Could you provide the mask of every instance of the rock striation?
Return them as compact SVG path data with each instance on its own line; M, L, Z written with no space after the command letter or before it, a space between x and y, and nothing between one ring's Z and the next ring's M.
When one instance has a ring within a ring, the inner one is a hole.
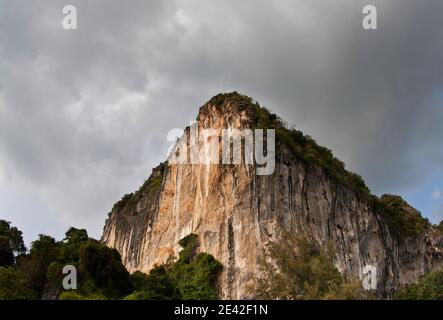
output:
M312 139L305 136L299 142L296 137L301 133L286 129L278 118L249 98L235 93L217 95L200 108L196 123L199 129L254 129L268 125L276 130L275 171L270 175L258 175L254 164L173 164L167 161L154 169L150 177L138 191L125 197L114 206L105 224L102 242L118 250L126 267L131 271L140 270L147 273L154 265L163 263L172 255L177 255L179 250L178 241L192 232L199 236L200 250L211 254L223 264L224 268L219 280L220 297L226 299L238 299L251 298L248 287L253 284L257 276L257 257L263 254L268 243L277 239L284 230L294 233L304 232L324 246L332 243L335 253L335 264L342 274L363 279L368 271L374 272L371 285L378 296L389 299L399 287L415 281L443 261L443 241L441 232L432 226L417 213L414 217L423 223L413 232L397 232L388 211L378 205L382 200L362 190L362 183L357 179L355 185L345 182L355 180L352 174L348 174L336 159L328 160L332 165L338 163L337 171L311 159L310 152L318 157L325 148L316 146ZM322 159L331 155L326 150ZM183 136L190 135L188 127Z

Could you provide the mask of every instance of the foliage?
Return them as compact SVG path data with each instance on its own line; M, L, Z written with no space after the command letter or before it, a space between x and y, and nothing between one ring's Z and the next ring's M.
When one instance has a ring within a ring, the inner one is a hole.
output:
M9 238L5 236L0 236L0 267L3 266L12 266L14 263L14 255L11 247Z
M71 227L65 234L66 236L64 240L68 241L68 243L73 244L71 243L76 243L76 244L89 240L89 238L86 230L84 229L78 229Z
M43 295L46 279L47 268L48 268L52 261L56 260L59 253L59 245L54 238L44 235L39 235L39 239L35 241L31 244L30 254L22 256L17 259L17 269L19 270L27 276L29 285L39 296Z
M59 300L105 300L108 298L107 297L99 293L93 293L84 295L74 291L65 291L65 292L60 293Z
M0 300L14 300L35 299L36 295L34 291L28 286L27 280L25 275L11 267L0 267Z
M217 106L233 104L243 109L253 110L254 123L255 128L268 129L276 129L277 146L283 143L294 155L300 159L307 165L314 164L318 166L330 177L338 183L354 190L361 199L368 200L372 203L374 209L384 217L392 233L397 236L406 236L418 234L424 230L429 223L418 211L411 207L399 196L385 195L380 199L371 195L369 189L360 175L347 171L344 163L333 156L331 150L318 145L314 139L293 128L288 129L284 122L277 116L255 102L249 97L240 94L236 92L219 94L207 102ZM442 225L439 230L443 230Z
M208 103L218 106L225 104L234 104L241 109L248 109L253 110L254 124L255 128L266 129L275 129L276 132L277 146L281 143L287 147L294 155L300 159L307 165L314 163L324 170L325 173L339 183L346 186L357 193L357 195L363 198L369 198L370 191L363 180L361 176L346 170L343 162L335 158L330 150L324 147L318 145L314 139L293 128L288 129L286 125L281 118L270 112L266 108L261 106L258 102L254 102L251 98L235 92L219 94L212 98Z
M266 129L272 128L276 130L276 135L277 141L284 144L296 156L307 164L314 163L324 170L325 173L339 183L348 187L356 192L359 196L366 197L370 196L370 191L361 177L355 173L347 171L344 163L333 156L332 151L327 148L318 145L314 139L293 128L288 129L280 118L270 112L265 108L256 103L254 106L256 113L256 127Z
M337 285L333 283L330 288L329 293L325 294L323 297L324 300L371 300L375 297L370 293L364 291L361 280L356 278L352 278L347 281L345 281Z
M443 233L443 219L439 224L434 227L442 233Z
M248 107L253 104L253 99L245 95L239 94L238 92L234 91L233 92L227 93L222 93L218 94L209 100L208 103L213 105L216 106L220 106L224 104L225 103L231 103L236 105L236 106L244 109Z
M179 243L184 249L180 251L178 260L173 263L172 258L165 264L154 268L147 274L136 272L130 275L122 263L121 258L116 249L110 248L89 237L85 229L70 228L66 233L64 241L57 241L50 236L40 235L36 241L32 242L30 252L19 256L14 267L14 259L10 245L10 239L5 236L0 236L0 259L9 267L0 267L0 299L47 299L80 300L125 299L131 300L148 299L164 300L169 299L217 299L215 279L222 265L210 255L203 253L197 254L198 244L198 237L192 234L182 239ZM62 271L65 265L72 265L76 267L77 273L77 290L64 291L62 287L64 275Z
M171 266L171 275L177 287L178 292L181 298L186 300L193 299L217 299L217 293L214 282L218 273L222 268L222 265L213 257L205 253L201 253L197 254L197 250L199 245L197 235L191 234L179 241L180 246L183 248L179 254L179 259Z
M125 207L134 205L138 203L146 193L153 193L157 191L161 185L163 181L164 174L166 169L166 163L162 163L152 171L154 172L149 179L145 181L143 185L136 192L124 195L121 200L114 204L113 210L121 210Z
M127 300L176 299L192 300L209 299L217 299L217 291L215 285L216 277L223 266L212 256L205 253L197 253L198 245L198 237L194 234L190 234L178 242L183 247L179 254L179 258L174 262L154 268L147 276L139 272L130 275L136 291L126 297Z
M89 241L83 244L79 252L79 269L84 278L92 282L94 288L98 288L97 292L102 294L110 298L118 298L132 291L132 284L129 277L129 273L123 265L119 254L117 250L109 248L96 241Z
M206 253L200 253L188 263L179 259L173 268L171 273L174 280L176 282L180 297L185 300L212 300L217 299L217 291L215 286L215 282L217 275L222 268L222 265L212 256Z
M131 280L134 285L135 291L131 294L125 297L126 300L159 300L178 299L179 297L176 293L176 289L168 272L163 265L159 267L156 267L150 271L149 275L144 274L140 272L136 272L131 275Z
M333 257L331 248L326 251L320 249L315 242L303 236L297 237L287 234L280 241L270 244L269 249L267 254L259 258L258 262L260 271L262 275L258 280L252 292L256 298L261 299L320 300L318 299L361 299L368 298L359 281L355 279L348 280L344 278L333 264Z
M417 235L424 231L429 224L429 221L421 216L420 212L413 208L400 196L386 194L380 198L373 197L373 202L374 210L382 215L386 222L392 234L398 237Z
M26 248L23 241L22 232L20 231L15 227L11 227L11 223L7 221L3 220L0 220L0 236L2 236L7 237L10 241L10 245L12 250L16 255L23 254L26 252Z
M179 241L179 245L183 248L182 249L179 253L179 258L178 263L189 263L194 257L197 249L199 245L198 240L198 236L194 234L190 234Z
M125 207L128 203L130 203L132 198L134 197L134 193L129 193L131 194L125 194L122 198L122 199L118 201L118 202L114 204L113 209L114 210L120 210Z
M396 295L395 298L399 300L443 300L443 268L438 270L427 274L423 277L416 283L408 286L399 291Z
M103 296L109 298L119 298L131 292L132 284L127 271L121 262L120 256L116 250L109 248L97 241L88 237L86 230L71 228L67 231L65 241L58 242L52 237L40 235L38 240L33 242L29 254L18 258L17 269L24 273L31 288L42 298L55 298L62 293L64 299L77 296L67 293L63 293L62 284L63 275L61 271L65 265L74 265L78 273L78 289L76 294L85 298L89 298L97 296Z

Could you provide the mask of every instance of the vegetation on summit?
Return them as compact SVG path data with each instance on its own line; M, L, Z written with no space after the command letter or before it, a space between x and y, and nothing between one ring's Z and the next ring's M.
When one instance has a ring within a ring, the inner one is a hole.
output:
M374 211L380 214L386 222L392 234L399 237L416 235L424 231L430 225L428 220L422 217L420 212L411 207L400 196L390 195L384 195L380 198L372 195L361 176L346 169L344 163L335 157L330 149L317 144L313 138L294 128L289 129L282 119L249 97L234 91L230 93L221 93L210 99L207 103L216 106L234 106L240 110L245 110L251 112L254 128L267 129L274 129L276 133L277 145L283 145L307 166L314 164L321 168L331 179L355 192L356 196L362 200L369 201ZM161 173L152 176L134 193L124 195L122 199L115 204L113 209L121 210L126 206L136 204L148 192L155 192L161 185L165 171L166 163L162 163L156 170Z
M89 237L85 229L69 228L63 241L58 241L48 235L40 235L27 252L21 232L6 221L0 219L0 299L57 299L80 300L115 299L137 300L144 299L217 299L216 280L222 268L222 264L209 254L198 252L199 243L197 235L191 234L178 242L182 248L177 259L172 256L167 263L154 267L147 275L141 272L129 273L124 266L118 252ZM329 250L323 250L314 242L305 237L295 237L288 234L279 242L270 244L267 254L259 259L259 267L262 275L251 290L255 297L261 299L363 299L372 298L363 289L359 280L344 278L333 264L333 253ZM333 156L331 150L320 146L312 138L293 128L289 129L281 119L248 97L234 92L215 96L208 102L215 105L232 104L252 112L253 127L276 130L277 146L284 145L307 166L316 165L336 182L354 191L359 198L369 201L374 209L386 222L392 234L397 237L420 235L430 226L429 221L399 196L385 195L379 198L372 195L361 177L345 169L345 164ZM443 270L438 270L423 277L420 281L401 290L395 298L401 299L443 299ZM166 162L157 167L154 174L135 193L127 194L112 208L118 210L137 204L144 196L158 192L164 178ZM63 290L62 285L63 274L62 270L65 265L74 265L78 272L78 290ZM435 228L443 232L443 221Z
M113 209L118 210L122 209L128 205L133 205L137 204L146 193L154 193L158 190L162 183L164 175L166 168L166 162L159 164L159 166L153 170L155 170L157 174L154 176L152 176L144 182L144 183L136 192L124 195L121 200L114 204Z
M384 195L380 198L372 195L361 176L345 169L345 164L334 156L329 149L318 145L313 138L294 128L288 129L283 120L249 97L238 93L234 91L230 93L220 93L207 102L216 106L227 105L234 105L243 110L253 110L255 126L255 128L266 129L275 129L276 133L277 143L282 143L299 159L303 161L306 166L313 164L318 166L333 180L355 192L360 199L369 201L374 211L380 214L386 222L392 234L398 237L416 235L424 231L426 227L431 227L428 220L422 217L421 213L413 208L399 196L389 195Z
M382 214L392 234L397 237L418 235L424 231L428 226L430 227L429 221L421 215L419 211L410 206L401 196L395 195L387 195L387 194L378 199L374 197L373 202L375 210Z
M283 120L275 114L271 113L267 108L260 106L260 104L249 97L235 92L230 93L218 94L208 102L216 106L220 106L223 104L234 104L241 109L245 109L249 108L254 111L254 116L255 128L266 129L274 129L276 133L277 143L282 143L298 158L304 161L306 165L313 163L322 168L326 174L338 182L348 187L359 195L368 198L370 195L370 191L360 176L345 169L345 164L333 156L332 151L327 148L318 145L313 138L294 128L288 129Z

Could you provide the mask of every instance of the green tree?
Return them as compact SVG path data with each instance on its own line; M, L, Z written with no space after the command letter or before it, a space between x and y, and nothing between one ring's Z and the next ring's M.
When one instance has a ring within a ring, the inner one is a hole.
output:
M84 298L104 296L108 298L119 298L126 295L132 291L132 285L127 270L123 265L119 254L116 250L108 247L93 239L89 238L86 230L82 229L71 228L67 231L65 240L59 242L50 236L40 235L38 240L33 242L29 254L19 257L17 263L17 269L26 275L29 285L37 292L39 297L46 299L56 299L59 295L64 293L62 286L62 280L64 276L62 272L64 266L73 265L77 268L78 294ZM64 300L75 295L63 294Z
M140 272L136 272L131 275L131 280L134 286L135 290L133 293L124 298L127 300L161 300L178 299L179 297L177 294L176 289L168 272L164 266L159 266L152 269L148 275Z
M171 273L176 281L181 298L185 300L213 300L217 299L217 291L215 285L215 281L218 274L221 271L222 267L221 263L216 260L213 256L206 253L199 253L195 258L188 263L181 264L179 260L174 266Z
M64 240L69 242L70 243L80 243L89 240L88 234L86 230L84 229L79 229L72 227L65 233L66 236Z
M26 248L23 241L22 232L15 227L11 227L11 223L7 221L3 220L0 220L0 236L3 236L8 238L10 242L10 246L12 251L17 255L23 254L26 252Z
M0 300L13 300L36 299L37 295L29 286L25 275L11 267L0 267Z
M197 253L199 244L197 235L191 234L179 241L182 249L179 253L179 258L174 262L172 257L166 264L155 268L147 275L137 272L130 276L136 291L124 298L131 300L148 299L146 300L157 299L217 299L217 292L215 284L216 279L222 267L221 263L216 260L213 256L205 253Z
M39 235L38 239L32 243L29 253L18 256L14 267L0 267L0 299L51 299L74 300L124 299L217 299L215 280L218 272L221 268L221 264L208 254L202 253L197 254L198 244L198 237L192 234L179 241L183 248L180 252L178 260L174 262L172 258L164 265L154 268L148 275L138 272L130 275L122 263L120 255L116 249L110 248L95 240L90 238L84 229L69 228L63 241L57 241L48 235ZM0 235L0 263L9 266L14 264L13 250L11 246L13 242L8 236ZM62 281L65 275L61 272L67 264L76 266L77 272L77 284L78 290L74 291L69 290L65 291L62 287ZM3 234L16 234L11 238L18 239L21 234L18 230L11 232L10 223L2 223Z
M90 240L83 244L79 252L80 262L80 270L85 276L84 278L92 280L97 288L100 288L100 292L111 298L118 298L127 294L132 291L132 284L130 280L130 275L122 263L120 255L116 249L110 248L94 240Z
M14 255L11 247L9 238L5 236L0 236L0 266L12 266L14 263Z
M215 281L218 274L222 270L222 265L211 255L204 253L197 253L199 245L198 238L196 234L191 234L180 240L179 243L182 248L179 254L179 258L173 265L171 269L171 275L174 280L181 298L186 300L191 299L195 300L196 299L209 300L217 299L217 291L215 285Z
M95 240L90 238L85 229L70 228L66 233L65 240L59 243L58 255L54 261L48 266L46 276L46 293L53 292L53 296L57 291L62 299L76 299L80 297L83 299L100 299L104 297L111 299L115 299L123 297L132 291L132 285L129 274L122 263L120 255L116 249L110 248ZM61 288L63 276L61 272L64 265L74 265L77 269L78 289L75 294L71 294Z
M38 292L39 296L43 295L46 282L47 269L52 262L56 260L59 254L60 245L54 238L44 235L39 235L39 239L35 241L31 244L31 249L29 255L22 256L17 259L17 269L26 275L29 283L32 289Z

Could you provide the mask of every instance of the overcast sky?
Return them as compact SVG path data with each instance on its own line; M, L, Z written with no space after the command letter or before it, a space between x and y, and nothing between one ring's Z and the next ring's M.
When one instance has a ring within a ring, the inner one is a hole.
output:
M402 195L435 223L443 218L443 0L392 0L388 1L326 0L246 0L240 1L188 0L128 1L84 0L0 0L0 217L11 221L22 230L28 243L42 233L61 238L69 226L84 227L96 238L100 237L105 219L113 204L124 194L136 190L150 174L152 167L165 159L167 147L166 134L171 128L182 128L195 118L199 107L216 93L236 90L252 97L327 147L351 169L362 175L374 194L393 193ZM378 31L365 31L362 27L362 7L371 3L378 8ZM62 7L68 4L76 5L78 12L78 30L65 31L62 26Z

